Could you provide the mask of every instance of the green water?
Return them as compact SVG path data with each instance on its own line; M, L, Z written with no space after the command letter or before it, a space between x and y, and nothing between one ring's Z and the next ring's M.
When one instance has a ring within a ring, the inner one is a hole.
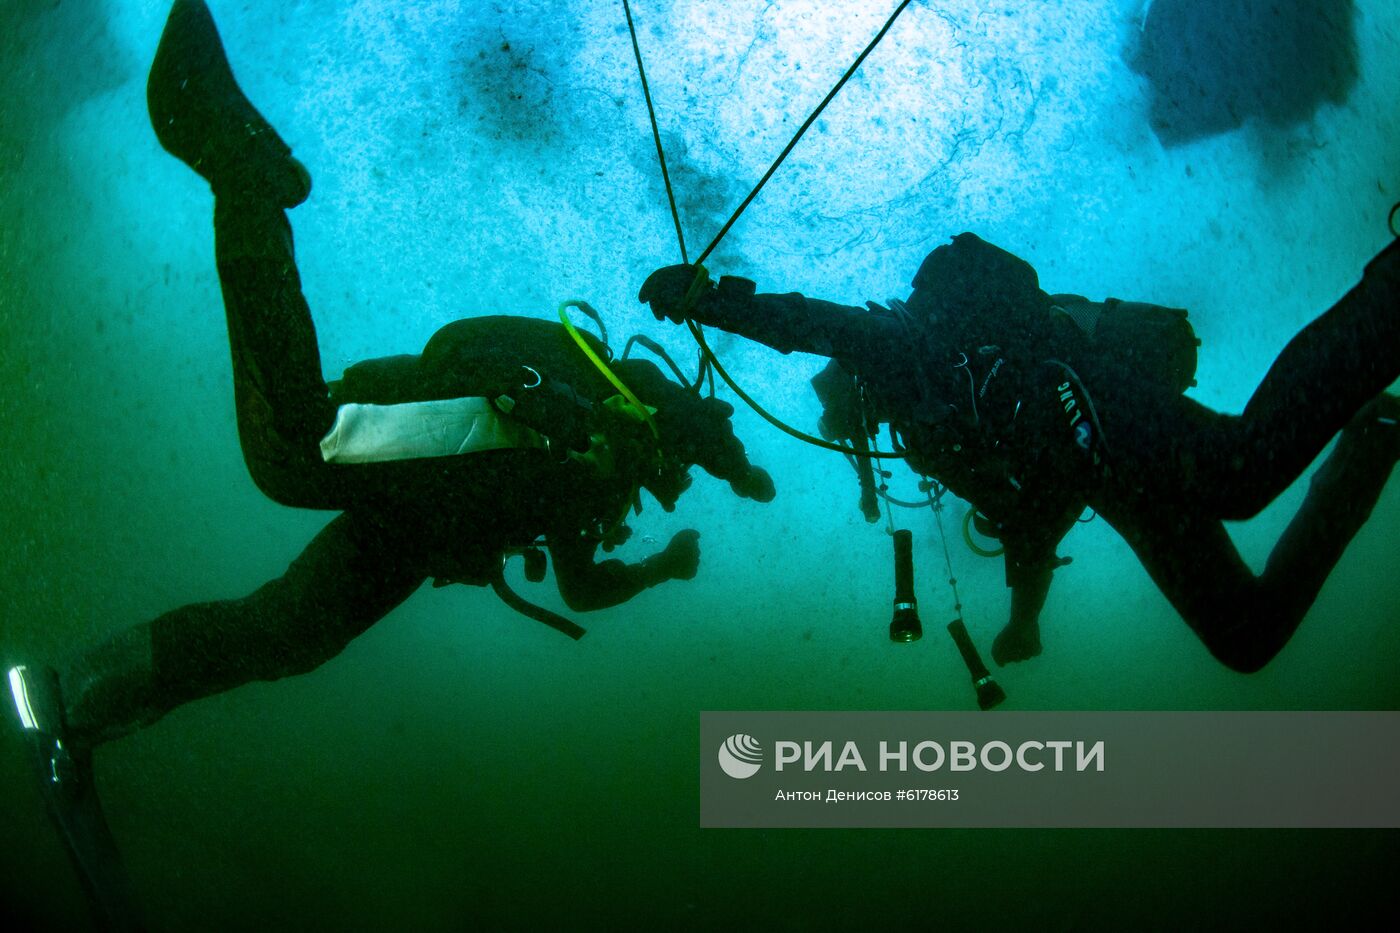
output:
M701 831L698 827L698 711L708 709L969 709L973 695L950 642L889 643L889 540L857 515L855 481L843 461L798 446L742 411L735 427L779 485L778 501L756 506L703 476L671 516L649 506L621 556L636 560L681 527L703 531L701 575L583 620L592 633L578 645L509 613L485 590L425 589L318 672L201 701L102 751L97 764L105 806L155 930L679 928L1251 928L1390 903L1397 844L1393 832ZM921 257L946 236L969 228L1031 260L1047 289L1187 306L1205 343L1195 398L1237 411L1288 337L1351 286L1384 239L1384 214L1400 194L1400 8L1381 0L1359 3L1360 80L1347 102L1285 131L1254 127L1165 151L1147 128L1140 83L1119 60L1134 3L961 3L915 4L716 253L713 268L845 303L903 295ZM254 490L238 451L206 186L157 147L144 114L144 76L166 12L163 2L8 0L0 21L0 516L0 660L60 659L109 633L187 602L241 596L283 570L327 516L277 507ZM563 297L586 296L618 333L644 331L690 359L682 334L653 320L633 297L647 270L678 259L619 4L344 0L244 4L212 2L240 82L316 176L312 199L290 215L328 377L355 359L415 350L447 320L489 312L548 316ZM1400 493L1392 484L1289 647L1262 673L1243 678L1213 662L1103 522L1075 530L1043 618L1045 656L998 673L1014 709L1396 709L1400 638L1396 540ZM705 242L888 12L885 3L638 2L639 27L692 251ZM7 731L0 743L4 910L36 928L86 928L80 893ZM717 337L727 366L785 418L810 427L819 411L805 384L822 362ZM971 632L985 651L1008 613L1001 566L957 547L953 554ZM925 622L952 615L936 536L926 517L910 517ZM1301 481L1257 519L1231 531L1256 568L1301 500ZM562 609L549 586L528 595Z

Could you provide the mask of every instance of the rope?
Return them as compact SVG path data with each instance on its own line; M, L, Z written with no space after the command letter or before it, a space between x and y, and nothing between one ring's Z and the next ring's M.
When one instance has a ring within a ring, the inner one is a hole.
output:
M760 180L727 221L706 249L695 261L702 264L719 244L731 228L781 165L806 132L890 29L911 0L902 0L880 30L816 108L809 116Z
M743 390L728 373L708 345L700 325L692 320L687 319L686 323L693 337L709 361L711 369L718 374L728 387L756 413L771 425L796 439L820 448L852 456L873 459L903 459L903 453L884 451L860 451L853 447L828 441L790 426L773 415Z
M801 126L763 176L735 211L696 262L697 275L682 303L684 308L692 308L708 279L703 263L785 160L808 129L883 38L911 0L903 0L881 29ZM858 451L854 447L833 443L794 428L774 416L743 390L724 368L708 344L699 324L687 317L685 323L701 351L702 361L695 383L697 388L708 370L719 374L727 386L756 413L771 425L794 438L820 448L850 455L876 459L903 458L899 452ZM630 0L623 0L624 7L655 143L683 260L689 264L673 191L666 166L663 146L630 8Z
M624 9L635 57L639 72L661 170L683 262L689 265L682 227L670 178L648 83L631 11L629 0L624 0Z

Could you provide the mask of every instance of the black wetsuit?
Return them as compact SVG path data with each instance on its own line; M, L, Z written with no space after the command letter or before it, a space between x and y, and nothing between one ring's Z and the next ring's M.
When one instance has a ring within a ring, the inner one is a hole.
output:
M99 742L189 701L254 680L269 680L309 671L331 658L428 580L484 585L500 574L503 552L546 538L561 593L573 610L605 609L684 571L669 550L636 564L594 560L600 531L626 511L640 481L669 509L688 483L685 468L696 463L749 497L771 499L771 481L747 459L729 424L730 405L689 392L645 361L618 361L613 368L642 401L655 407L664 467L644 474L624 462L609 476L557 449L519 448L416 460L347 465L325 462L320 447L342 401L389 403L476 395L530 366L546 380L580 396L579 411L616 393L558 323L502 317L456 321L437 332L420 356L392 358L352 367L337 384L324 382L314 328L294 263L290 228L282 209L262 198L216 198L216 252L228 323L238 423L245 461L256 484L267 496L286 506L340 511L280 576L244 598L189 605L127 630L79 657L63 674L71 733L80 741Z
M1029 265L966 233L926 259L906 312L860 309L792 295L753 294L751 283L726 279L702 294L690 316L778 349L828 355L863 381L876 419L892 424L913 469L940 480L1000 526L1013 598L1013 621L1035 623L1056 565L1056 546L1088 504L1126 538L1158 586L1221 662L1241 671L1257 670L1277 653L1296 628L1343 549L1369 514L1396 459L1394 431L1373 441L1364 425L1347 432L1313 481L1313 490L1259 577L1252 573L1236 551L1221 521L1250 518L1282 492L1365 405L1400 376L1400 248L1394 244L1372 263L1363 282L1289 342L1241 415L1219 414L1182 395L1179 387L1143 375L1125 357L1089 349L1067 316L1054 314ZM676 319L691 272L687 266L657 272L641 294L657 314Z

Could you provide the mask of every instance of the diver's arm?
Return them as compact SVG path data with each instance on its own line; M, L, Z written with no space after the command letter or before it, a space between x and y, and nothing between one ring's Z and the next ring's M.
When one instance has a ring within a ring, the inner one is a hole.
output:
M615 362L612 367L643 402L656 408L654 419L659 428L662 449L685 465L696 464L718 479L727 481L736 495L761 502L772 501L775 495L774 485L769 473L749 462L744 445L735 434L731 420L733 405L716 398L706 398L666 378L655 364L642 360L630 359ZM662 501L668 512L673 504Z
M1041 653L1039 618L1046 602L1055 570L1070 561L1055 555L1058 545L1078 517L1072 506L1063 512L1060 520L1033 528L1007 528L1003 530L1002 539L1005 547L1006 579L1011 591L1010 620L994 641L993 658L998 665L1031 659Z
M1053 568L1043 568L1023 577L1015 586L1011 587L1011 604L1010 625L1016 627L1038 628L1039 618L1047 598L1053 578Z
M1046 569L1022 579L1019 583L1011 587L1012 596L1010 620L994 641L992 651L994 661L999 665L1027 660L1042 653L1039 618L1049 592L1054 571Z
M706 283L687 316L701 324L713 326L760 342L781 352L805 352L849 361L882 364L905 343L902 327L892 318L879 315L867 310L806 297L798 293L776 294L755 294L753 282L735 277L723 277L718 285ZM694 266L670 266L651 273L639 294L639 300L649 303L658 319L668 319L678 323L686 318L684 298L695 275Z
M688 529L677 533L664 550L637 563L630 564L614 559L595 562L596 543L577 534L552 536L549 545L560 595L571 610L583 612L609 608L628 601L643 590L673 579L692 579L697 571L699 559L698 531Z
M718 301L713 304L718 312L715 325L725 330L755 339L784 353L795 351L810 353L859 364L864 360L888 360L901 336L897 324L891 319L877 316L869 311L792 293L782 294L753 294L745 301Z

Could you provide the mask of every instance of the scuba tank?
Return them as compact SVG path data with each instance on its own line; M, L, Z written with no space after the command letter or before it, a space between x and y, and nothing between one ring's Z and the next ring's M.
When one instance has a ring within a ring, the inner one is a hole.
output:
M917 425L923 435L913 440L934 473L943 465L952 470L972 456L992 453L1019 411L1026 373L1044 363L1066 364L1127 375L1180 394L1194 385L1200 343L1185 310L1115 299L1097 303L1073 294L1048 295L1040 289L1036 270L1026 261L968 232L933 250L919 266L908 302L890 301L888 309L868 303L873 314L893 315L909 326L909 353L917 366L919 384L908 387L909 396L929 412L934 402L963 414ZM847 440L858 454L864 450L884 414L872 409L863 380L833 360L811 382L824 411L819 424L823 438ZM869 522L878 520L878 489L870 459L855 455L862 512ZM1078 387L1091 412L1093 407L1083 386ZM881 392L901 391L881 383ZM951 462L937 465L935 455Z
M1072 293L1052 295L1051 314L1072 321L1078 345L1069 355L1111 356L1145 381L1162 384L1179 394L1194 386L1201 340L1195 334L1186 310L1139 302L1126 302L1112 297L1098 303Z
M512 424L535 431L561 459L567 450L580 454L589 452L599 416L592 401L613 394L609 386L578 350L562 327L551 322L508 316L489 316L455 321L435 332L421 355L402 355L366 360L348 367L341 379L329 384L331 399L337 405L355 404L384 406L480 397ZM607 348L590 336L585 337L604 355ZM542 446L535 442L519 446Z
M1182 392L1194 384L1199 343L1185 310L1111 298L1099 303L1074 294L1045 295L1033 267L1022 258L966 232L928 254L914 278L908 308L944 349L972 356L983 346L1001 345L1009 361L1031 364L1053 355L1114 357L1127 363L1139 376ZM1071 347L1059 346L1068 337Z
M662 460L651 410L617 382L604 361L612 357L605 343L564 324L505 315L456 320L435 332L421 355L402 355L366 360L350 366L339 380L327 384L331 400L338 408L336 424L321 444L327 461L369 463L466 454L504 448L533 448L558 461L570 460L592 471L593 476L632 483L619 514L598 517L596 525L582 530L608 548L629 534L623 520L633 507L640 508L637 487L655 472ZM544 577L546 559L537 542L521 542L498 557L483 574L438 579L436 586L456 582L490 586L509 607L577 639L584 631L569 620L524 600L504 582L503 561L517 552L526 558L525 578L536 583Z

